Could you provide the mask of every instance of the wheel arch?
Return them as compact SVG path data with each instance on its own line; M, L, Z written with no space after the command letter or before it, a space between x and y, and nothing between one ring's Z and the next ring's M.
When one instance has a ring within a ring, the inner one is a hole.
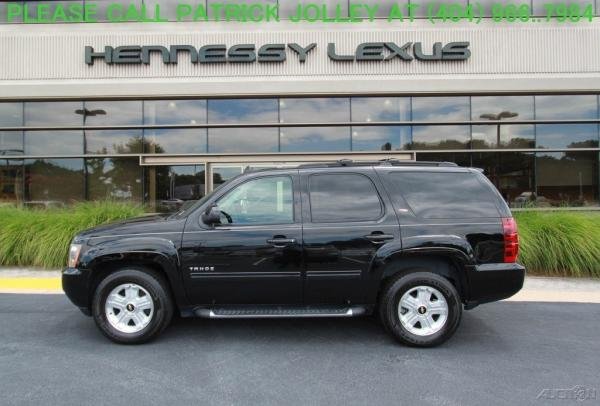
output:
M383 261L379 285L376 296L372 298L373 303L378 303L380 293L381 293L386 285L397 278L412 272L421 271L425 270L441 276L450 281L457 290L463 302L467 301L468 293L468 281L465 269L465 262L461 254L450 251L423 251L414 252L400 252L390 256Z

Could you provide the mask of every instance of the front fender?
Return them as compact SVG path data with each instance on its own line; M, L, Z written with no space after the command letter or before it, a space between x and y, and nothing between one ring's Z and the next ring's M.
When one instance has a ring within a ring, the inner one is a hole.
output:
M187 300L182 285L179 254L174 242L167 239L155 237L141 237L140 236L115 240L94 241L87 244L87 250L83 252L80 261L79 267L97 275L102 269L111 264L121 262L151 265L162 269L175 297L176 302L180 305L187 305ZM90 282L95 275L90 275Z

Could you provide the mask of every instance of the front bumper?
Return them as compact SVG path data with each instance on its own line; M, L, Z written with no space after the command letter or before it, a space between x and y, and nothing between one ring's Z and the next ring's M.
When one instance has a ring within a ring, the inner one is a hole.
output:
M65 268L62 273L62 287L66 295L70 300L74 304L86 315L90 316L91 314L89 292L89 272L78 268Z
M501 300L512 296L518 292L523 286L526 268L517 263L498 263L496 264L484 264L473 266L468 274L470 293L466 308L469 309L483 303Z

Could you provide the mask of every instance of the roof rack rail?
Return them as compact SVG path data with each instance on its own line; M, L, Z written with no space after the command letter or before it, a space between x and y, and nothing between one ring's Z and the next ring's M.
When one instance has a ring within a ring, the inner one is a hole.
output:
M299 165L298 168L313 168L342 167L365 166L425 166L448 167L457 167L458 165L452 162L419 161L399 160L391 158L392 159L387 159L375 161L354 161L350 159L343 159L333 162L312 163Z

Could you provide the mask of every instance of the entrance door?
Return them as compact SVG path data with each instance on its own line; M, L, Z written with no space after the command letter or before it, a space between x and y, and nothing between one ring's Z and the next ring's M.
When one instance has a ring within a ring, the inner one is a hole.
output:
M298 170L266 174L257 173L248 178L226 186L226 190L217 190L214 202L222 213L221 224L211 227L202 224L200 219L188 219L182 245L182 258L185 282L190 299L196 304L277 304L302 303L302 229L299 210Z

